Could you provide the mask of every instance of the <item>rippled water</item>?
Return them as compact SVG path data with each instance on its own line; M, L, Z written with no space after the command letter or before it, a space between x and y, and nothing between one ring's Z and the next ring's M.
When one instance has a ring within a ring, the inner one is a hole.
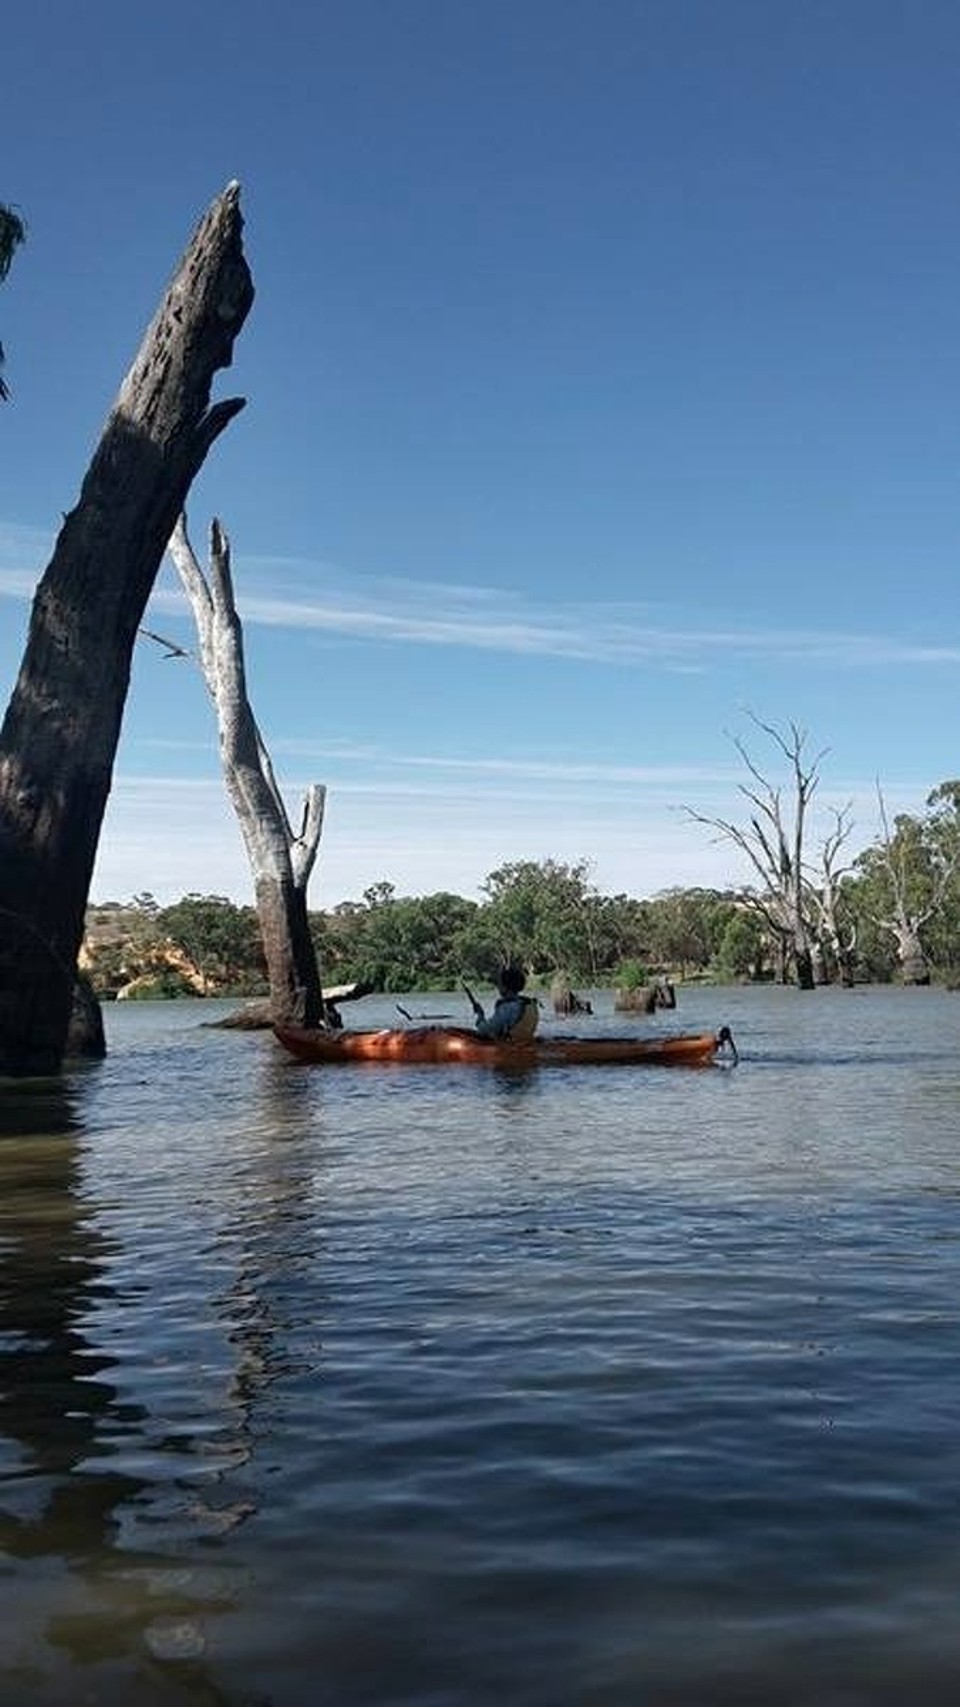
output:
M436 1068L306 1068L286 1059L268 1036L205 1030L210 1004L134 1006L109 1011L110 1059L52 1084L0 1087L0 1606L0 1700L11 1703L369 1704L764 1704L945 1703L960 1699L960 995L923 991L792 992L681 991L679 1012L651 1021L614 1019L602 994L585 1029L733 1027L743 1056L737 1070L555 1069L523 1075ZM355 1012L368 1024L393 1019L393 1005L366 1001ZM462 998L401 998L462 1017Z

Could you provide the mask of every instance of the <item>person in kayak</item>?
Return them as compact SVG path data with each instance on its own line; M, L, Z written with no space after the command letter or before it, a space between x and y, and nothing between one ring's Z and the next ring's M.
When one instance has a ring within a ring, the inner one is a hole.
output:
M503 967L498 980L498 996L491 1015L488 1019L480 1002L468 990L476 1018L476 1031L479 1036L490 1039L523 1042L533 1039L539 1019L539 1006L536 999L522 994L526 979L525 969L515 963L509 963Z

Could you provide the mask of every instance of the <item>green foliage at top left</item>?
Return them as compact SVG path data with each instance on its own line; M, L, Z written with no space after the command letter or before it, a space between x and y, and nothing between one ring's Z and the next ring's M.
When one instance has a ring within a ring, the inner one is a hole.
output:
M21 216L12 207L0 203L0 282L7 277L15 252L24 243L26 236L26 226ZM9 392L0 372L0 400L7 400ZM3 347L0 343L0 371L3 367L4 357Z
M0 203L0 281L6 277L16 250L26 240L26 225L20 215L12 208Z

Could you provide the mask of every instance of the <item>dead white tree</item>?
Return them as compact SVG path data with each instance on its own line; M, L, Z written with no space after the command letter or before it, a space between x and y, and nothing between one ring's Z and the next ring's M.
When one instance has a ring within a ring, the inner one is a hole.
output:
M894 831L890 830L883 794L878 782L877 791L881 830L879 863L885 879L889 902L888 909L873 914L874 922L894 936L904 984L923 986L930 983L930 968L922 940L922 929L938 911L957 867L957 850L933 856L923 845L922 825L898 819ZM918 862L922 870L922 882L917 880Z
M271 762L247 695L242 628L234 600L229 540L218 519L211 524L208 576L202 571L188 537L185 516L181 513L168 548L193 611L198 635L202 671L217 712L221 758L227 789L240 825L254 880L255 898L269 977L272 1022L316 1026L324 1021L325 1011L316 953L310 933L307 908L307 886L315 861L323 826L325 787L312 783L307 790L299 832L293 832Z
M760 889L747 891L744 898L762 917L774 937L783 967L792 966L795 982L802 989L814 989L813 942L804 872L804 846L808 808L817 786L823 751L810 762L804 758L807 733L791 722L786 733L750 714L752 722L775 743L790 766L793 798L785 803L782 788L763 775L740 737L730 737L753 782L738 784L738 792L750 803L751 811L747 824L707 816L689 807L683 808L690 819L713 828L742 851L760 880Z
M834 828L825 839L821 850L819 868L807 883L807 894L814 925L814 971L818 982L828 982L834 976L847 988L853 985L853 960L856 943L856 922L844 918L841 881L849 866L840 864L840 852L852 831L851 806L848 802L842 809L833 808Z

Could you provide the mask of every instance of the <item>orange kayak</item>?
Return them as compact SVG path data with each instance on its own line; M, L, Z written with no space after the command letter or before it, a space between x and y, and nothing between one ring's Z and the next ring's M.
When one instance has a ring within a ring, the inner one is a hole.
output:
M729 1028L709 1033L651 1037L600 1037L538 1036L525 1043L481 1039L470 1028L438 1027L331 1032L291 1026L277 1026L274 1033L284 1049L303 1062L330 1064L361 1063L396 1063L420 1065L450 1064L495 1067L530 1067L585 1064L706 1065L720 1058L738 1059Z

